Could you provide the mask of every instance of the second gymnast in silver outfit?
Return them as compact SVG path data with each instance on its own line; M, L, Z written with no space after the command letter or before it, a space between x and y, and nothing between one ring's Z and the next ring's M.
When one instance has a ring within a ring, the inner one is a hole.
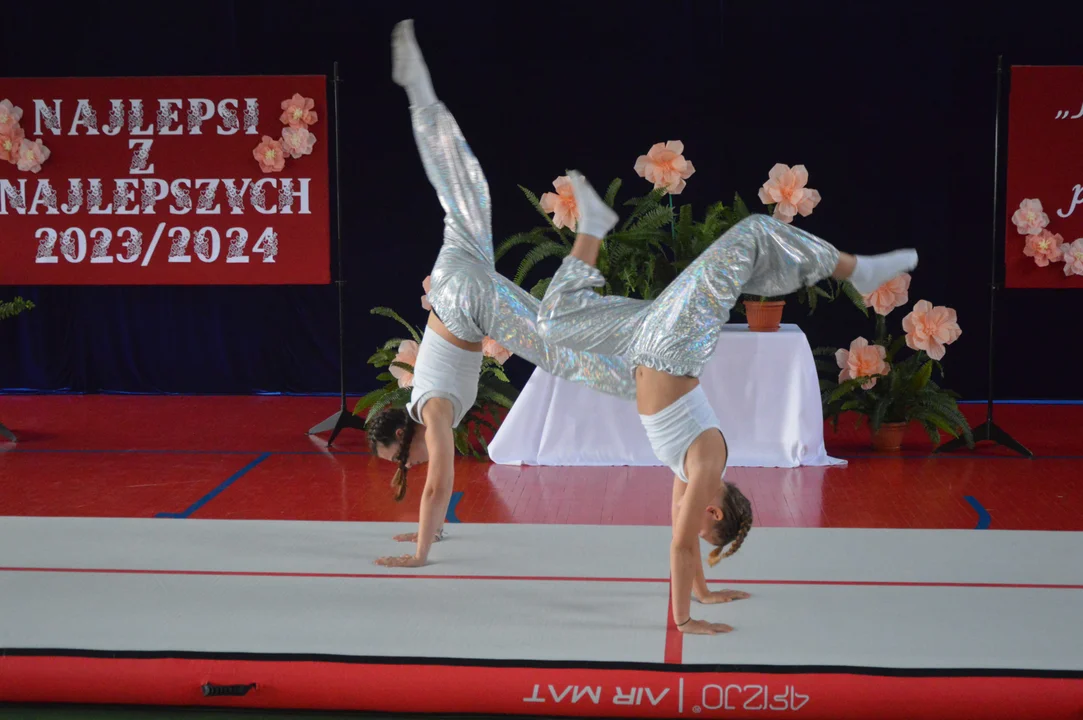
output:
M724 482L728 450L718 421L697 379L715 349L723 325L741 293L771 296L785 295L830 276L849 280L866 295L895 276L917 266L917 253L909 249L872 257L847 255L815 236L767 216L754 215L733 226L690 265L652 302L596 294L605 281L595 265L602 240L618 219L581 175L572 171L571 178L580 215L575 246L554 277L541 304L538 328L544 340L579 351L626 357L636 373L638 411L656 456L673 470L671 577L673 621L683 633L714 634L733 629L726 625L691 619L690 596L709 603L743 599L747 594L733 591L707 592L700 556L700 537L716 545L708 560L711 565L737 551L753 525L750 501L733 484Z
M443 537L443 523L452 496L454 451L453 430L475 403L482 361L482 341L487 335L509 351L557 377L584 384L606 393L633 400L636 381L625 358L574 351L541 341L536 326L540 301L495 271L489 188L480 166L447 108L437 99L409 20L396 25L393 35L393 77L408 93L415 137L423 165L445 211L444 241L431 273L431 288L427 295L432 308L414 366L412 393L406 410L383 409L367 422L369 442L379 457L399 463L392 483L399 501L405 496L407 468L428 462L426 482L422 496L418 531L395 539L418 544L414 555L380 558L378 564L400 567L425 565L432 543Z

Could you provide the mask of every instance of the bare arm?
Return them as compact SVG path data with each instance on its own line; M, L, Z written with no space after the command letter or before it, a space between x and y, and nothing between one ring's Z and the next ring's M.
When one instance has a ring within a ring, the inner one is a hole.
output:
M442 528L453 490L454 476L454 441L452 429L453 411L451 403L443 398L434 398L425 403L423 410L423 419L425 423L425 439L429 454L426 481L421 500L416 558L421 564L425 563L437 533Z
M709 589L706 583L702 560L700 544L697 539L695 546L695 559L696 569L692 585L692 595L701 602L709 595ZM674 536L676 536L677 522L679 508L686 489L686 484L674 475L671 514Z

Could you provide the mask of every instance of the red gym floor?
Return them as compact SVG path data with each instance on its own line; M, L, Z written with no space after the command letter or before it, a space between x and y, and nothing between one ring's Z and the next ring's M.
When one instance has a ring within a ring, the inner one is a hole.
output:
M0 515L366 521L415 521L424 474L415 470L407 500L394 504L388 488L391 466L369 454L362 434L347 430L330 452L323 438L308 437L305 430L336 410L336 398L84 396L8 396L0 399L0 419L20 437L17 444L0 444ZM849 460L849 467L784 469L734 468L727 474L753 501L757 525L781 527L920 528L978 528L1083 531L1083 406L1006 405L997 407L997 422L1037 454L1034 460L1019 459L993 446L936 457L922 431L913 432L901 454L877 454L868 449L866 435L844 422L838 434L827 428L828 452ZM461 459L457 463L450 522L551 524L668 525L670 478L665 468L518 468ZM963 407L975 421L984 417L984 406Z

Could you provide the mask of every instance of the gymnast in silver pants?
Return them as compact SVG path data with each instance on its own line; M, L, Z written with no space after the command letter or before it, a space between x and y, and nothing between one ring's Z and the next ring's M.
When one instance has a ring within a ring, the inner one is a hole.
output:
M635 398L635 376L626 358L583 352L543 341L536 328L540 301L496 271L492 238L490 194L485 175L450 111L436 98L427 69L413 33L412 21L403 21L393 30L393 79L407 90L414 135L423 166L445 212L443 243L433 267L428 298L432 308L413 369L412 395L405 409L384 409L373 415L366 424L370 444L379 457L399 464L392 483L399 501L405 496L407 468L428 462L418 531L395 539L417 543L416 554L378 559L379 565L413 567L425 564L431 544L443 536L443 524L453 489L454 431L475 403L483 357L481 342L487 337L554 376L581 383L608 394L630 399Z
M723 481L728 451L718 421L697 379L715 349L722 328L741 294L782 296L831 276L852 281L863 294L917 265L917 254L910 249L871 257L847 255L816 236L769 217L753 214L724 233L652 302L596 294L605 281L595 266L600 242L618 220L581 175L570 173L580 214L576 244L552 280L540 308L538 328L544 340L583 352L625 356L636 371L638 411L656 456L675 472L672 507L674 532L671 556L673 622L684 632L711 634L729 631L729 626L692 620L689 612L691 595L708 604L744 598L746 593L708 591L699 555L700 537L716 545L708 560L711 565L735 553L752 527L752 506L736 486Z

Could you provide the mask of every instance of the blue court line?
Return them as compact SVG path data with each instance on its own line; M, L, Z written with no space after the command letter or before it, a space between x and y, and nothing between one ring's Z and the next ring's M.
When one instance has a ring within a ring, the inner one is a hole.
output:
M1034 399L1030 400L998 400L994 401L994 405L1083 405L1083 400L1076 400L1068 399L1064 400L1054 399ZM959 400L958 404L974 405L987 404L988 400Z
M271 453L263 453L229 478L199 499L185 510L179 513L159 513L154 517L161 518L187 518L220 494L232 484L270 457Z
M974 529L988 529L991 524L991 516L978 500L972 496L965 496L965 498L978 514L978 522Z
M463 491L457 491L452 494L445 518L445 522L454 523L461 523L461 521L456 514L456 507L461 500L463 495Z

